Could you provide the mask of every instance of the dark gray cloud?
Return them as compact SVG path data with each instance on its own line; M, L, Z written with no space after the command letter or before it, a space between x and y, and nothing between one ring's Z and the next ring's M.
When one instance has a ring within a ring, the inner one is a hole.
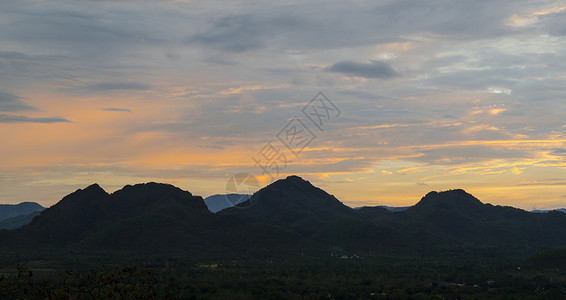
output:
M4 92L0 92L0 112L7 112L30 111L37 110L37 109L24 103L21 99L21 97L15 95L10 93Z
M24 116L18 115L4 114L0 114L0 123L59 123L72 122L62 117L45 117L35 118Z
M553 155L562 156L566 156L566 149L556 149L552 151Z
M92 56L97 58L113 53L123 51L125 46L133 44L141 44L149 41L156 42L160 39L153 29L154 14L146 14L142 18L134 7L127 9L116 7L106 10L95 4L86 6L82 3L73 3L60 1L56 3L37 3L33 6L25 7L6 2L0 3L0 8L7 14L18 18L7 18L4 29L0 34L0 39L12 41L29 40L48 49L58 48L82 57ZM167 17L172 18L173 14Z
M429 1L408 0L386 1L378 3L372 12L380 16L376 22L386 30L393 30L393 34L398 34L404 32L425 32L439 34L458 39L465 39L483 36L497 37L512 31L505 26L504 20L516 13L521 6L516 2L505 0L490 1L482 0L477 1L455 0L439 0Z
M491 38L513 33L513 29L506 26L504 20L516 13L522 13L521 6L506 0L490 1L437 0L433 1L403 0L401 1L358 1L354 3L345 3L335 2L322 4L318 2L303 1L272 5L235 6L229 13L219 13L205 28L188 37L189 44L197 44L228 52L242 52L259 49L282 50L300 50L350 48L358 46L407 41L407 36L417 33L422 34L442 35L452 39Z
M122 112L131 112L131 110L130 109L120 108L102 108L101 110L105 111Z
M331 49L406 40L402 37L381 34L383 23L376 21L381 18L370 10L365 9L367 5L363 4L359 6L348 3L335 3L331 6L322 6L318 3L301 2L297 3L259 6L255 9L251 9L223 14L209 22L207 28L189 36L188 43L207 46L221 51L238 53L265 48L274 51L307 51L315 49ZM369 28L380 29L374 31Z
M345 75L350 76L369 78L379 78L383 79L396 77L400 76L390 65L386 63L381 61L377 61L373 60L368 64L351 61L340 61L329 67L326 70L330 72L341 73Z
M559 36L566 35L566 12L562 11L563 12L549 14L545 15L539 17L540 23L537 27L540 30L549 34Z
M216 47L222 50L233 52L242 52L247 50L260 48L264 46L262 39L262 34L265 30L264 25L271 25L257 18L257 16L243 15L230 15L220 18L212 23L212 27L206 31L193 36L189 41L209 46Z
M337 94L361 99L374 100L382 99L386 99L389 97L386 97L376 94L369 92L362 91L356 90L343 90L335 92L337 93Z
M104 82L96 84L87 86L86 85L85 89L98 91L111 90L147 90L152 89L152 85L150 84L135 82Z
M33 54L33 49L42 49L42 46L31 46L19 51L2 51L2 47L0 47L0 79L0 89L3 87L14 90L29 90L31 86L38 89L58 87L65 83L75 82L74 79L79 78L84 78L82 71L84 71L84 63L68 56L62 55ZM96 75L97 71L90 74Z

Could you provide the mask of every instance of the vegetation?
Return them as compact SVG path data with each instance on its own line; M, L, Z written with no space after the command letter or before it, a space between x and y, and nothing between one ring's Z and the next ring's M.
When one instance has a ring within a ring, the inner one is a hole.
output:
M212 215L201 198L169 185L153 183L129 186L109 195L96 184L67 196L20 229L0 232L0 298L13 299L264 299L519 299L554 299L566 294L566 250L566 236L562 234L566 224L566 213L552 212L535 214L514 208L487 205L462 190L428 193L418 204L400 212L393 212L375 206L354 210L344 205L334 197L295 175L270 185L251 196L254 205L245 209L231 208Z
M449 262L414 260L394 261L384 259L327 257L323 259L319 258L218 261L213 263L186 259L170 259L124 266L92 266L84 262L82 266L76 265L71 269L62 270L45 265L41 268L20 267L0 269L0 298L5 299L253 299L460 299L556 299L566 294L566 266L538 267L534 265L539 258L528 261L510 261L494 263L493 261Z

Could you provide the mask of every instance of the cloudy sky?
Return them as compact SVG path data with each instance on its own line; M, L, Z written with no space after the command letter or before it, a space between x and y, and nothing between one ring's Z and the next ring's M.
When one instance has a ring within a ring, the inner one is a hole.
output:
M463 188L485 202L529 209L566 207L566 1L481 0L301 1L168 1L0 0L0 204L34 200L48 207L74 190L97 182L109 192L128 184L153 181L170 183L202 196L225 192L228 178L243 172L257 176L261 184L296 173L350 205L412 205L429 191ZM302 133L302 139L290 133Z

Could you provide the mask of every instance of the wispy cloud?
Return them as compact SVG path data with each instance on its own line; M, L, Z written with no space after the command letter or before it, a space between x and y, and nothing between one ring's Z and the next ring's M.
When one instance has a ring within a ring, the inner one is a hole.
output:
M84 87L84 89L91 90L99 91L112 90L149 90L153 88L151 84L135 82L102 82Z
M114 108L110 107L112 108L102 108L101 110L105 111L122 112L133 112L129 109L123 108Z
M396 77L400 75L395 70L391 68L389 64L379 61L372 61L368 64L351 61L340 61L325 69L330 72L341 73L348 76L352 76L368 78L380 78L382 79Z
M21 100L22 98L10 93L0 91L0 112L7 112L30 111L38 110L33 107L26 104Z
M67 123L72 122L64 118L60 117L42 117L44 118L39 117L35 118L33 117L29 117L18 115L4 114L0 114L0 123Z

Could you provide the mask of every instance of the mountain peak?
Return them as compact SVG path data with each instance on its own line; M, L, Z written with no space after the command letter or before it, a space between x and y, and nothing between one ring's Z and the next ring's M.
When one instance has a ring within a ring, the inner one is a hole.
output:
M285 178L285 180L294 180L298 181L309 182L305 180L304 179L297 175L290 175Z
M194 196L190 193L170 184L152 182L139 184L128 185L112 194L112 198L117 201L116 205L120 206L124 210L136 210L141 207L160 205L162 209L167 209L173 207L177 203L181 203L184 205L188 205L199 210L208 212L208 209L200 196Z
M82 191L87 192L102 192L106 193L106 192L99 184L95 183L83 189Z
M314 188L316 189L310 182L296 175L292 175L285 178L286 179L281 179L274 182L267 187L274 186L287 185L296 187L307 188Z
M85 201L81 199L94 199L98 197L105 197L109 195L108 193L97 184L95 183L83 189L78 189L74 192L64 197L61 201L61 202L76 201Z
M292 219L298 216L308 214L321 216L325 218L336 216L343 216L352 214L352 209L346 206L333 196L321 189L314 186L309 182L298 176L293 175L284 179L278 180L263 188L257 192L247 201L242 204L242 206L253 204L249 211L262 214L270 217L279 217L283 216L284 219Z
M158 231L155 237L166 238L180 223L184 226L188 224L194 225L208 218L211 214L201 198L170 184L151 183L129 185L111 194L106 193L98 184L94 184L65 196L61 201L47 209L43 213L22 229L39 241L60 243L64 244L78 242L97 234L105 235L119 232L127 240L137 239L141 241L148 236L143 231L151 232ZM132 234L133 227L138 234Z
M419 208L450 209L450 210L457 209L455 210L466 208L479 207L484 204L472 195L461 189L454 189L450 190L438 192L434 191L430 192L417 203L414 207Z
M149 192L147 191L156 192L165 192L163 191L179 192L188 193L192 195L189 191L185 191L175 186L165 183L149 182L147 183L143 183L132 185L127 185L123 187L121 191L132 191Z

